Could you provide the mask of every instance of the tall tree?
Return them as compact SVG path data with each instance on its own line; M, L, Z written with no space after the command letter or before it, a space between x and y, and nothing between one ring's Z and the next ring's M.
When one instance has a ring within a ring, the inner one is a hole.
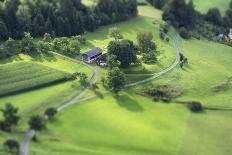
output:
M116 94L123 89L124 85L125 87L126 80L125 76L123 72L121 72L119 68L116 67L109 71L107 78L106 76L106 84L108 87L109 88L113 90Z
M17 125L19 121L20 118L17 113L18 113L18 108L16 108L11 104L9 103L5 105L5 108L1 109L0 110L2 112L4 119L2 123L1 122L2 126L1 124L3 130L7 131L11 131L13 126Z

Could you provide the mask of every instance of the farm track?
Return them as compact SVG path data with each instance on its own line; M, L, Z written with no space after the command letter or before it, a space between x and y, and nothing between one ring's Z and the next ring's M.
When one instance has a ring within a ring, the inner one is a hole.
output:
M62 104L57 108L58 112L59 112L65 109L70 106L80 102L86 101L100 96L101 95L105 95L112 91L109 90L97 95L90 96L83 98L82 98L91 87L91 85L97 82L99 72L98 72L97 68L79 61L62 55L57 53L52 52L54 53L52 54L58 55L74 62L81 64L83 64L90 68L93 72L94 73L91 79L91 82L89 86L82 90L82 92L67 102ZM134 83L128 84L124 87L126 88L129 88L135 86L151 81L167 73L176 67L179 63L179 59L181 51L181 50L178 44L178 40L179 36L177 34L172 38L173 45L175 49L176 54L175 59L168 67L157 73L149 74L152 75L152 76L148 78ZM33 130L29 130L26 134L23 142L21 150L20 155L29 155L29 148L31 139L34 137L35 133Z

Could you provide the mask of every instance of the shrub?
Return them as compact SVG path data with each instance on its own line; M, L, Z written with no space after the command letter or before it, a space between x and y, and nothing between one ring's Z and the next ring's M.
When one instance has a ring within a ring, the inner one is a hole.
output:
M188 31L187 32L186 28L182 27L181 29L180 27L180 36L185 39L190 39L190 35Z
M149 88L145 90L145 94L149 95L153 97L154 101L158 101L169 102L173 99L178 97L182 95L183 91L180 85L179 85L175 82L172 83L170 82L166 84L163 84L159 85L154 88Z
M12 153L17 154L19 153L20 145L18 141L9 139L10 140L6 140L3 145Z
M49 108L45 111L45 115L49 118L47 119L52 119L56 114L57 113L57 109L55 108Z
M189 109L193 112L199 112L203 110L203 107L201 103L199 102L193 101L188 103L190 104L188 105Z

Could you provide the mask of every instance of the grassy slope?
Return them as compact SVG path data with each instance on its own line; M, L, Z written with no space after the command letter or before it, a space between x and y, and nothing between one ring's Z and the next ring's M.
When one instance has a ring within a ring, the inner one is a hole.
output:
M25 112L29 112L36 109L37 110L39 109L38 105L45 105L41 107L46 109L46 106L51 106L59 104L74 95L78 93L81 89L81 87L78 81L78 80L74 81L73 81L60 84L49 87L36 90L21 94L5 97L0 99L0 106L3 106L5 102L10 102L14 104L16 106L20 108L20 112L21 114L25 114ZM46 57L45 57L41 59L35 58L37 59L33 59L30 57L25 55L21 55L18 57L9 59L2 62L0 63L5 63L23 61L32 61L52 68L70 73L73 73L78 71L87 73L90 78L92 75L92 71L88 68L85 66L81 64L77 64L69 60L63 59L62 57L58 56L53 56L52 58Z
M230 112L218 114L210 112L199 114L188 114L190 113L185 106L173 104L169 105L163 104L155 104L149 99L136 95L134 91L140 91L143 86L139 86L125 93L124 91L118 99L111 95L101 98L85 102L68 109L57 116L57 120L50 124L47 131L41 135L41 140L45 140L39 144L33 144L32 152L38 152L42 155L51 153L56 154L60 152L65 155L72 155L80 153L84 155L105 154L110 154L114 155L121 154L133 155L154 154L158 155L181 154L194 154L196 148L208 155L212 155L219 151L221 155L228 155L231 153L228 145L232 139L228 136L226 138L226 131L232 127L231 123L225 123L231 121ZM158 84L173 79L177 79L181 84L185 91L184 95L177 99L182 101L191 100L195 100L203 102L205 106L232 107L231 96L232 89L216 94L212 92L211 87L225 81L232 73L230 57L232 57L231 48L226 46L206 41L196 41L198 40L185 41L181 40L181 45L184 54L189 58L190 66L186 70L176 69L164 76L152 82L154 84ZM201 135L209 138L203 141L204 147L202 147L202 143L196 140L196 136L201 137ZM214 125L215 119L223 123ZM216 125L217 129L213 131L206 132L213 129ZM147 87L152 83L146 83ZM94 42L101 42L96 39Z
M215 7L219 8L222 14L224 14L229 7L228 5L229 5L230 0L193 0L195 5L197 9L198 10L203 13L206 13L207 12L209 8L215 8Z
M176 152L182 137L183 132L187 116L189 112L186 108L182 108L181 105L173 105L167 106L163 104L154 104L152 100L134 94L133 91L124 93L119 97L115 99L112 95L108 95L103 98L96 99L82 104L74 106L59 114L58 119L48 126L48 130L39 137L45 142L33 145L31 152L35 152L43 155L52 153L54 155L58 154L69 155L81 154L84 155L104 154L111 155L151 155L155 154L170 155Z
M134 91L132 90L117 98L111 95L108 95L104 98L85 102L89 104L86 104L73 106L60 114L59 115L56 121L49 125L48 130L40 136L43 141L39 144L33 144L31 152L42 154L57 154L61 153L65 155L72 155L80 153L84 155L97 154L110 154L115 155L120 154L134 155L165 154L173 154L173 152L177 152L184 132L185 126L189 113L187 109L179 105L174 105L168 106L160 104L155 104L149 99L136 95ZM171 45L160 41L158 35L158 26L153 26L152 24L151 12L156 18L160 19L161 12L156 10L149 6L139 8L141 16L136 19L131 20L127 22L120 23L116 25L120 28L126 38L129 38L135 41L136 39L136 33L140 30L153 30L156 42L158 43L160 47L165 49L162 54L164 56L160 60L161 66L153 65L151 69L155 72L168 65L173 61L175 53ZM107 36L108 30L110 26L102 28L95 32L87 34L88 46L83 48L82 52L87 51L91 46L99 46L104 48L109 40Z

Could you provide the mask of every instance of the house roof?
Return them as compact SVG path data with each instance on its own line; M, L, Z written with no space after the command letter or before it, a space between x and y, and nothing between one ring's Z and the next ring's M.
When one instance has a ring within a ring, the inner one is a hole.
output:
M89 57L93 57L99 54L102 54L103 50L101 48L95 47L97 48L94 48L83 55L85 55Z

